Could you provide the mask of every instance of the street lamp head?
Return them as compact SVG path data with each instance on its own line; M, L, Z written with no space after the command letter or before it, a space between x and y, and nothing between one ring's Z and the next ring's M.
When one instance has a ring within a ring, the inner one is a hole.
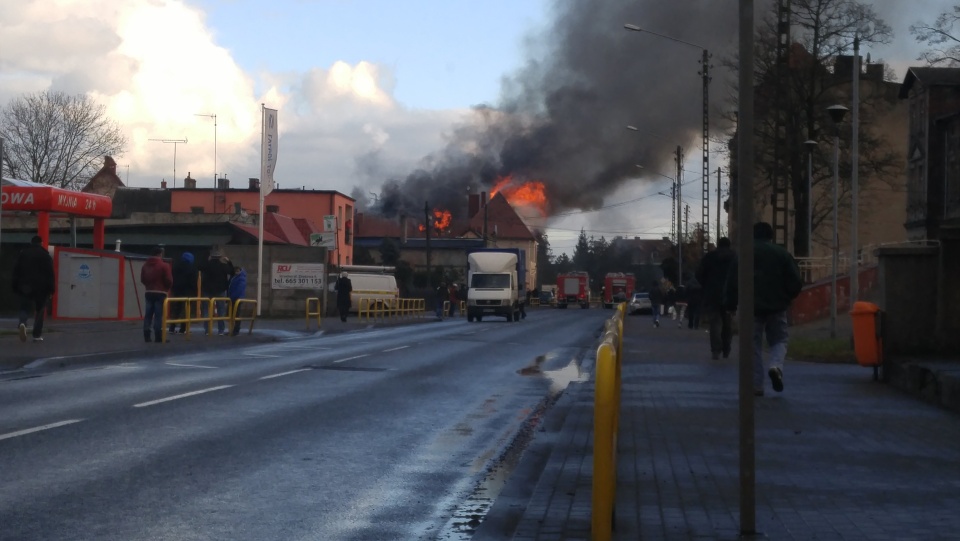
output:
M818 145L817 141L813 140L808 140L803 143L805 147L806 147L808 151L812 151Z
M632 31L636 31L639 32L643 30L638 26L633 24L624 24L624 28Z
M827 110L834 124L838 124L842 122L844 117L846 113L849 109L841 105L833 105L829 107L828 106Z
M638 131L640 130L636 127L631 125L627 125L626 128L627 129L633 131Z

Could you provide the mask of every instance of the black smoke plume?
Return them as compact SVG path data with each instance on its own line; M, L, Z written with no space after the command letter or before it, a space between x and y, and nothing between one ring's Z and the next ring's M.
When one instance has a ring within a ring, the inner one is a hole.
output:
M637 165L674 176L673 152L680 144L688 157L700 154L702 110L701 48L706 47L712 55L713 79L710 90L711 138L720 133L720 113L731 106L719 61L730 54L737 41L738 3L734 0L614 0L592 1L559 0L552 3L552 20L540 35L530 39L523 69L504 79L499 105L476 108L475 122L455 128L445 149L424 159L419 169L402 179L387 181L378 202L383 215L422 214L425 201L463 217L468 191L487 191L499 176L511 173L515 178L544 181L553 214L566 209L592 209L604 205L604 199L627 180L638 178ZM686 45L645 32L625 30L625 23L694 44ZM700 178L700 169L686 172L685 179ZM640 128L638 132L626 130L628 124Z

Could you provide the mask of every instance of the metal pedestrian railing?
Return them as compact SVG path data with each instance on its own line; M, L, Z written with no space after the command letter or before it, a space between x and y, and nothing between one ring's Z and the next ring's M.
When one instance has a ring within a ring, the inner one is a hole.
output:
M617 456L617 438L619 422L621 395L621 370L623 355L623 328L626 303L619 303L613 316L606 321L604 333L597 351L594 410L594 440L591 522L592 541L610 541L613 531L615 515Z
M232 304L229 297L169 297L164 300L162 319L162 342L167 342L169 325L183 324L186 340L190 339L193 323L204 323L206 327L205 334L212 335L213 323L217 321L225 321L231 331L237 321L250 321L250 326L248 334L252 333L257 311L257 301L252 299L239 299ZM180 303L184 304L184 317L170 318L171 307ZM252 305L252 316L236 317L239 307L244 305ZM217 315L215 310L216 302L223 302L227 308L226 314ZM207 315L203 316L202 305L208 306Z
M306 298L306 310L305 315L306 325L306 329L310 331L312 318L315 318L318 330L321 326L322 321L321 318L321 299L317 297Z
M241 299L236 300L231 310L232 317L231 322L231 333L235 329L239 329L238 324L243 321L250 321L248 335L252 333L256 319L257 311L257 301L252 299ZM245 305L251 306L250 314L245 316L241 316L241 308Z
M425 299L410 299L400 298L387 301L379 297L359 297L357 318L364 321L384 321L388 319L400 319L416 317L423 317L425 313Z

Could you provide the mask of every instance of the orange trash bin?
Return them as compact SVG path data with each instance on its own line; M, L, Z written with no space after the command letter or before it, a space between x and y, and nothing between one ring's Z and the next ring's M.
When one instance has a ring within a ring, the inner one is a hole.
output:
M852 319L855 354L859 365L867 367L879 367L882 363L882 339L880 329L880 308L875 304L862 301L854 302L853 308L850 313Z

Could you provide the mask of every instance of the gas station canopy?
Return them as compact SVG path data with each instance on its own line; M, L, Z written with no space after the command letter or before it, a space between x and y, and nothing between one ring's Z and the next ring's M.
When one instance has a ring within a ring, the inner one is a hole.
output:
M43 245L47 247L49 239L50 214L58 214L94 218L94 248L102 249L104 241L104 219L110 216L112 211L112 199L102 195L68 190L24 180L3 178L0 190L0 210L5 211L25 211L37 214L37 233L43 240Z

